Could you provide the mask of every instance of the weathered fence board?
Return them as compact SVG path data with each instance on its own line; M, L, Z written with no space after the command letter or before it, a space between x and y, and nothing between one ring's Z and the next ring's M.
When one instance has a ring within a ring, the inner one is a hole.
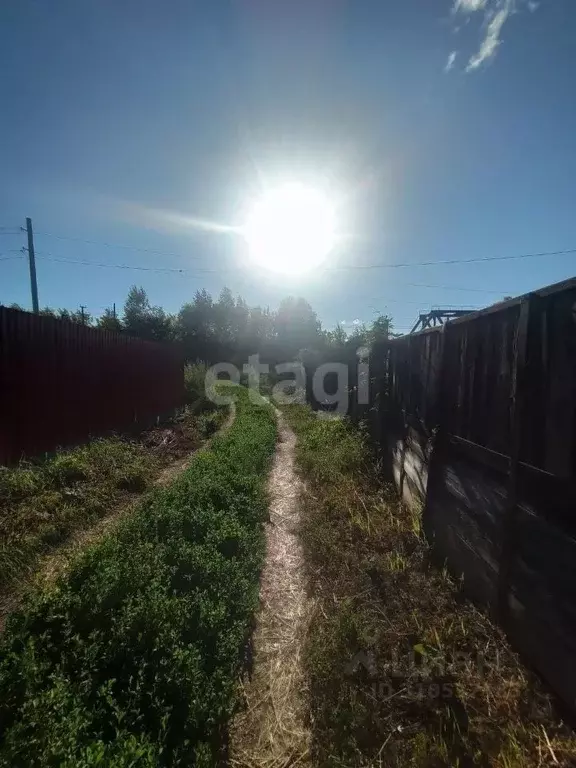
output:
M576 278L454 320L445 326L391 341L383 369L386 382L379 381L375 434L380 435L381 449L388 457L396 483L406 502L423 507L423 525L436 553L463 581L470 595L497 616L519 648L576 713L576 669L572 663L576 652Z
M85 440L90 436L123 429L148 422L158 415L169 413L183 402L183 363L178 350L171 345L158 344L49 317L40 316L0 306L0 464L14 463L24 456L31 456Z

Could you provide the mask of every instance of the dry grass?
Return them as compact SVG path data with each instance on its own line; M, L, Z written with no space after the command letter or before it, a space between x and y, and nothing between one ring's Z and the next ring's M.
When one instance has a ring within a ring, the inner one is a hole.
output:
M301 485L294 471L294 435L280 419L278 447L269 483L270 519L266 535L266 562L262 575L260 589L261 606L252 643L249 678L242 682L245 708L237 717L232 736L231 764L248 768L284 768L308 763L310 735L305 716L307 708L306 685L301 655L312 604L305 594L305 573L301 543L298 537Z
M563 723L551 695L512 650L502 632L463 596L461 585L431 563L427 544L420 531L419 517L400 505L393 489L378 485L360 435L339 422L319 422L305 408L293 407L285 411L298 436L298 462L308 481L302 524L308 582L315 595L316 607L305 649L304 662L309 681L312 762L319 766L419 766L498 766L504 768L576 765L576 740L572 731Z
M81 551L101 538L115 525L132 512L144 493L153 488L166 486L188 466L191 455L226 419L225 409L197 415L190 409L186 409L170 423L147 431L136 440L113 438L96 440L77 448L61 452L43 462L25 463L14 469L0 468L0 631L8 615L15 610L28 590L53 580ZM224 428L230 425L233 414L231 410Z

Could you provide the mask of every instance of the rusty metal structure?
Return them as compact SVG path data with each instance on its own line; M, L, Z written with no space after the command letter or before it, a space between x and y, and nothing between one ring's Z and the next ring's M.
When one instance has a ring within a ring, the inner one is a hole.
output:
M426 313L420 313L418 319L409 333L414 333L420 330L440 326L449 321L464 316L474 310L450 309L435 308Z
M124 335L87 327L67 321L33 314L0 306L0 464L13 464L25 457L33 457L60 447L80 443L89 437L151 424L156 417L170 412L184 403L183 357L175 345L152 343Z

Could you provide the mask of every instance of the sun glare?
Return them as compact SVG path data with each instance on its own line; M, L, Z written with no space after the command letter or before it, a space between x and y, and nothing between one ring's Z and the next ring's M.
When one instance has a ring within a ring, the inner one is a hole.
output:
M266 268L283 274L299 274L310 270L322 263L336 244L334 211L325 197L316 190L296 184L290 184L270 191L254 204L243 227L243 232L253 261Z

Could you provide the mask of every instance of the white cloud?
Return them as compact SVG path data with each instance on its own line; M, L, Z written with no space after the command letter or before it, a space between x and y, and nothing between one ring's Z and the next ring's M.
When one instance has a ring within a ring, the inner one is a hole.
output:
M477 11L482 10L486 7L488 0L455 0L453 10L455 13L459 11L470 13Z
M477 53L470 58L466 70L472 71L478 68L485 62L495 56L497 50L501 42L500 38L503 27L513 10L514 0L504 0L500 7L492 16L486 28L486 33Z
M502 41L501 37L503 28L508 19L517 11L526 8L532 13L536 11L540 4L540 0L452 0L452 14L458 14L460 19L465 17L465 23L469 22L473 14L478 13L483 17L483 36L478 51L469 58L466 71L470 72L476 70L495 56ZM455 57L453 51L448 58L445 71L449 71L453 67ZM460 28L460 22L456 28Z
M452 51L449 55L445 66L444 69L445 72L449 72L453 67L458 54L458 52L456 51Z

